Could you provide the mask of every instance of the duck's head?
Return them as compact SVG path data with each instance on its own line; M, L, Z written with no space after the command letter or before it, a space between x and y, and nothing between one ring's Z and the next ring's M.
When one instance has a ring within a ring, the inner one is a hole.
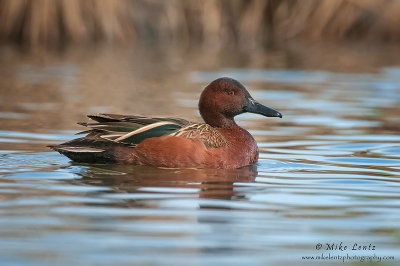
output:
M214 127L227 128L235 125L234 118L237 115L247 112L259 114L269 117L278 117L282 118L282 114L274 109L265 106L254 100L243 85L237 81L231 78L224 77L215 80L208 85L203 91L200 97L199 104L199 110L202 117L206 123Z

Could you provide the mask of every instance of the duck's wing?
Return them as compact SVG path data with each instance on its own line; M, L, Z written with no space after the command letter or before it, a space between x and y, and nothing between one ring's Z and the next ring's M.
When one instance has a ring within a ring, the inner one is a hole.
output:
M207 124L203 123L194 123L183 119L175 118L149 117L120 115L114 114L100 114L96 115L89 115L88 117L97 122L94 123L79 123L90 128L90 130L81 132L82 133L90 133L104 139L132 146L135 146L145 139L153 137L158 137L166 135L179 136L189 139L198 139L204 143L207 148L218 148L226 145L226 139L218 130Z
M128 156L131 152L130 148L134 147L147 138L164 136L173 134L188 125L193 123L183 119L155 117L131 116L127 115L107 114L88 115L92 122L83 122L78 124L85 126L89 129L78 133L87 135L58 145L51 146L49 147L65 155L75 161L84 162L109 162L122 161L126 159L124 153ZM121 152L123 150L126 152Z
M226 145L226 141L223 135L216 129L207 124L198 124L182 119L173 118L153 117L134 116L110 114L87 115L94 122L83 122L78 124L88 127L88 130L77 133L87 135L58 145L51 146L49 147L65 155L75 161L82 162L120 162L129 160L129 156L132 152L130 149L135 147L147 138L159 137L167 135L184 137L188 139L198 139L204 143L207 148L218 148Z
M89 115L87 116L96 122L92 123L78 123L91 129L78 133L79 134L89 133L89 136L97 136L98 138L132 146L135 146L147 138L164 136L165 135L170 135L176 132L182 128L193 123L183 119L172 118L152 117L134 116L111 114L99 114L95 115Z

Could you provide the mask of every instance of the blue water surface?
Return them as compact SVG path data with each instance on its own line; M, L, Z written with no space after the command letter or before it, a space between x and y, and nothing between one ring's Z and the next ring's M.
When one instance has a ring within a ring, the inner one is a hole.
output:
M219 76L230 76L244 82L256 99L281 111L284 115L284 119L269 119L254 115L241 115L236 121L251 132L259 144L260 160L256 165L234 170L196 169L162 169L140 166L76 164L45 146L71 140L80 129L72 123L83 115L71 111L89 98L79 80L80 67L68 63L64 66L37 68L26 66L16 69L16 79L39 87L50 77L61 80L60 90L69 97L44 103L39 99L21 101L21 109L1 110L0 119L4 122L0 132L0 259L2 265L293 265L360 264L362 260L382 260L385 265L398 265L400 261L400 142L398 122L400 95L399 68L383 68L375 73L334 73L326 70L230 69L209 72L193 71L186 75L189 89L175 87L165 91L164 97L174 96L172 102L178 108L174 115L179 116L184 112L195 114L199 89L206 83ZM93 95L99 103L92 103L87 109L94 110L111 109ZM348 245L348 250L327 250L327 243ZM121 97L134 101L134 97L122 86ZM356 245L375 246L374 250L351 250ZM336 255L336 259L320 260L304 257ZM67 91L70 86L81 86L80 98L74 96L76 91ZM142 83L149 90L158 90L152 83ZM150 102L157 99L143 98L139 101ZM339 256L351 256L343 262ZM151 110L159 111L155 105Z

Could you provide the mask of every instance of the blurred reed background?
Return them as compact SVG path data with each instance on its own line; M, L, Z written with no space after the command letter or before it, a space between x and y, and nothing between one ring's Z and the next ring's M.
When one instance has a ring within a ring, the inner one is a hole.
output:
M177 44L186 46L209 45L220 47L232 46L237 47L266 47L289 40L302 40L338 42L359 40L379 43L396 42L400 40L400 1L384 0L232 0L188 0L184 1L176 0L84 0L0 0L0 40L4 43L15 43L29 47L58 47L67 44L75 44L99 42L114 43L135 43L173 45Z

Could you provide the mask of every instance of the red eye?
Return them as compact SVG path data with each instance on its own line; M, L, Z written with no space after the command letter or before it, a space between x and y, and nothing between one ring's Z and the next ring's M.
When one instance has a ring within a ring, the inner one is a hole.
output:
M233 96L235 95L235 92L234 91L230 91L229 90L228 95Z

